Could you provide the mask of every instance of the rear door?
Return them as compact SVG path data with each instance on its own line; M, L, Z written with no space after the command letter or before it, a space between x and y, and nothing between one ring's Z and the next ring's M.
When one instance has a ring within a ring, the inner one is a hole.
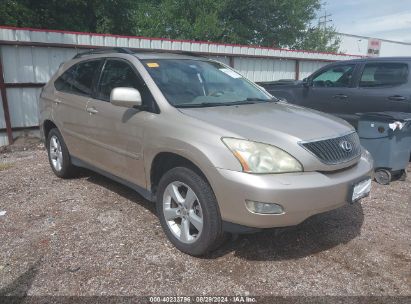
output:
M357 67L356 63L344 63L340 64L335 64L325 68L312 75L309 80L309 86L304 88L301 97L301 105L321 111L337 115L349 114L349 110L347 109L347 105L352 95L353 81L357 71Z
M100 77L95 89L95 93L86 106L89 113L88 137L93 141L93 146L90 152L93 156L92 164L97 167L111 174L131 182L134 184L145 187L145 176L143 160L143 141L145 120L152 115L149 111L142 111L138 109L128 108L116 106L110 103L110 94L113 89L117 87L131 87L139 90L142 97L143 105L147 106L147 109L151 109L153 102L153 98L145 84L132 64L125 60L121 59L107 59L104 64Z
M93 80L97 73L102 60L90 60L83 61L74 65L64 72L54 83L56 91L53 109L53 119L56 121L71 155L78 157L86 161L89 159L88 149L90 148L87 136L87 125L89 117L86 108L88 100L92 93L92 88Z
M357 112L379 112L388 111L411 112L411 80L409 75L410 71L410 67L408 62L395 61L376 61L363 64L361 68L361 73L357 87L353 94L349 102L349 106Z

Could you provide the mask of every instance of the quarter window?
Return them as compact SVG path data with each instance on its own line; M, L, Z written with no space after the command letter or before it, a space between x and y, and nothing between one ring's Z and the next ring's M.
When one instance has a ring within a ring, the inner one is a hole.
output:
M91 61L82 62L71 67L58 78L55 82L55 87L58 91L62 91L68 93L77 94L87 96L91 96L92 92L92 88L93 80L95 74L99 67L101 60L95 60Z
M329 68L313 78L313 86L318 87L347 87L350 85L354 70L355 65L344 65L336 66Z
M408 65L403 63L367 63L363 71L359 85L361 87L370 87L391 86L400 85L406 83L408 78Z

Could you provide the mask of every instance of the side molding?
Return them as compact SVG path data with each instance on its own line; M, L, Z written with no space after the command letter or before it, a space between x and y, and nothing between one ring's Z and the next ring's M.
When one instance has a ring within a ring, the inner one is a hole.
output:
M150 191L146 189L128 181L114 175L98 168L83 161L75 157L71 156L70 157L73 165L84 168L88 169L101 175L130 188L138 193L146 199L152 202L156 201L155 200L155 195Z

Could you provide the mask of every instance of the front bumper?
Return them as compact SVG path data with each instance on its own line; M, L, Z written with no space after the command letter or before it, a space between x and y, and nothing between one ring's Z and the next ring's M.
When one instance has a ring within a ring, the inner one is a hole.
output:
M349 168L335 172L310 172L258 175L222 169L213 170L213 174L209 178L218 201L222 219L226 222L254 228L267 228L297 225L310 216L340 207L347 203L354 183L373 175L373 161L364 154L356 165ZM285 209L283 214L258 214L250 212L245 205L246 200L280 204Z

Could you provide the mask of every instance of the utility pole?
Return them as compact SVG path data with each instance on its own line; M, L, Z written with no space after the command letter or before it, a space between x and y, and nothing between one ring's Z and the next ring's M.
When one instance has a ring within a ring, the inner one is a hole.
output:
M325 2L322 4L325 9L324 10L324 15L321 15L318 19L318 28L323 28L321 29L326 30L328 21L329 22L332 22L332 19L329 18L333 15L329 14L327 14L326 5L327 3Z

